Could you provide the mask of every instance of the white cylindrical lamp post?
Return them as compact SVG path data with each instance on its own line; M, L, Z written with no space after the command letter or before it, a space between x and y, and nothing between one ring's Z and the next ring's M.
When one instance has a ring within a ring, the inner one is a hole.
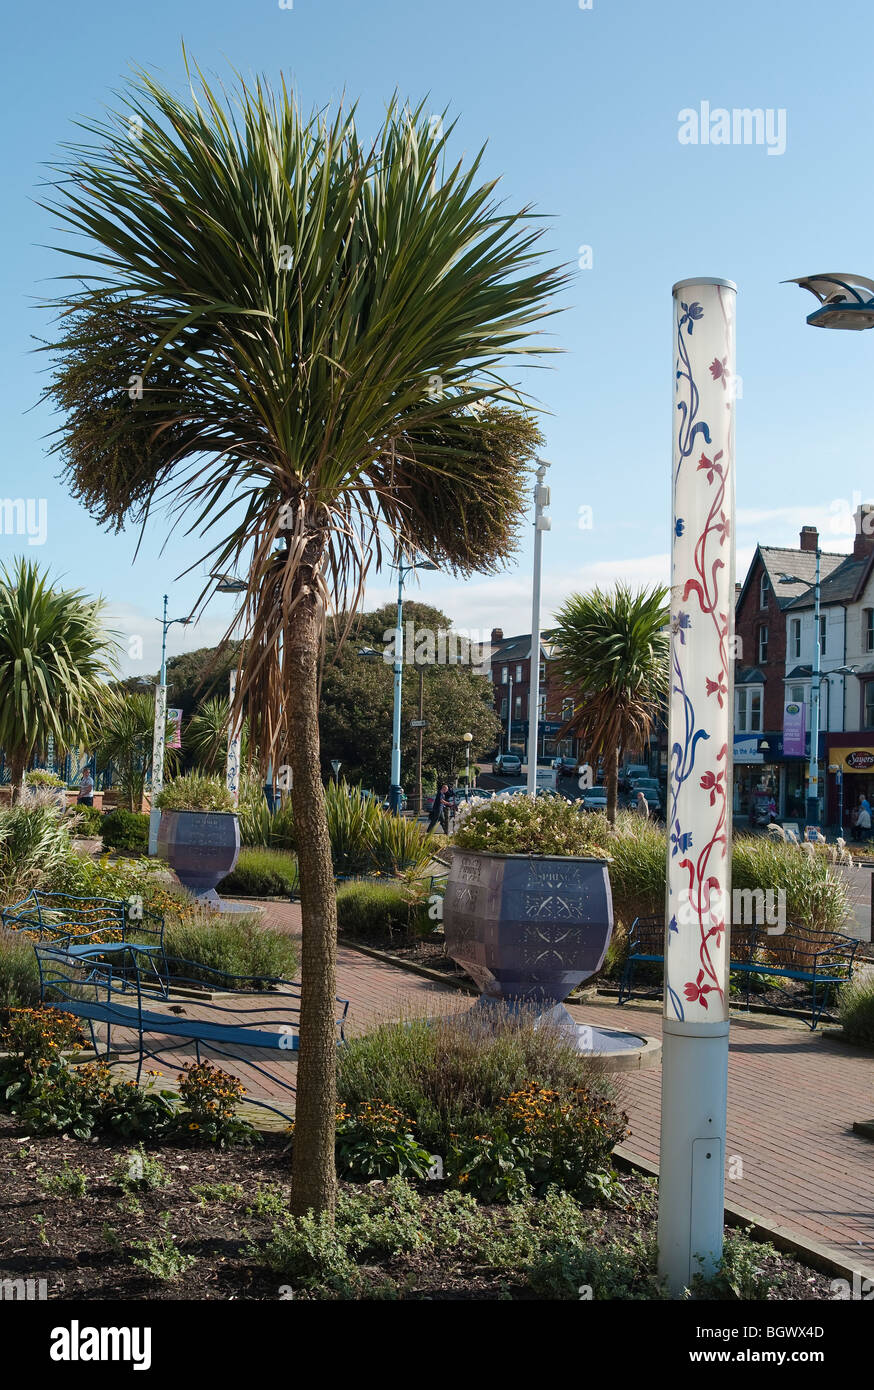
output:
M699 1273L707 1277L717 1269L722 1253L727 1082L733 719L734 547L735 285L723 279L685 280L674 286L674 418L672 484L673 500L670 661L668 823L662 1103L658 1226L659 1270L676 1295Z

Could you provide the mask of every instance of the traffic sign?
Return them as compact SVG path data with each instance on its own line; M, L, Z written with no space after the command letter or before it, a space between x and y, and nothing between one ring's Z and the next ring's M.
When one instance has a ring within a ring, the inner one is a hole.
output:
M420 720L410 720L410 728L427 728L428 721L424 719Z

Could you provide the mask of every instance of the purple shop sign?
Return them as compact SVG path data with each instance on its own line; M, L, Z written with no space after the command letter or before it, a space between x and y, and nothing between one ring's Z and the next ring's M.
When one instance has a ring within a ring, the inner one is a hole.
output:
M793 701L784 704L783 737L783 756L804 756L806 752L806 703Z

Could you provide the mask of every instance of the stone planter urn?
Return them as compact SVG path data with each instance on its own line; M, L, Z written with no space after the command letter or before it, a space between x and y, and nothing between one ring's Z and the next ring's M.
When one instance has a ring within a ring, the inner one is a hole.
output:
M216 892L216 886L236 865L240 848L239 820L236 813L227 812L186 810L182 811L162 811L158 835L157 854L169 864L183 885L205 905L222 912L245 911L244 907L223 901Z
M454 848L444 901L443 918L447 953L468 973L482 991L474 1014L498 1005L533 1007L539 1023L549 1023L573 1034L581 1050L589 1050L591 1030L576 1025L562 1003L576 986L596 972L602 965L612 933L614 919L607 861L602 858L495 854Z

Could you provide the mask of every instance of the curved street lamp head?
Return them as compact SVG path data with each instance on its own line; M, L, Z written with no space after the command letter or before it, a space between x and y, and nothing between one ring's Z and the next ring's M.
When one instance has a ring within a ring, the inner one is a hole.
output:
M819 301L821 307L807 317L807 323L813 326L836 329L862 330L874 327L874 281L866 277L847 273L824 273L786 280L782 283L794 283L811 292Z

